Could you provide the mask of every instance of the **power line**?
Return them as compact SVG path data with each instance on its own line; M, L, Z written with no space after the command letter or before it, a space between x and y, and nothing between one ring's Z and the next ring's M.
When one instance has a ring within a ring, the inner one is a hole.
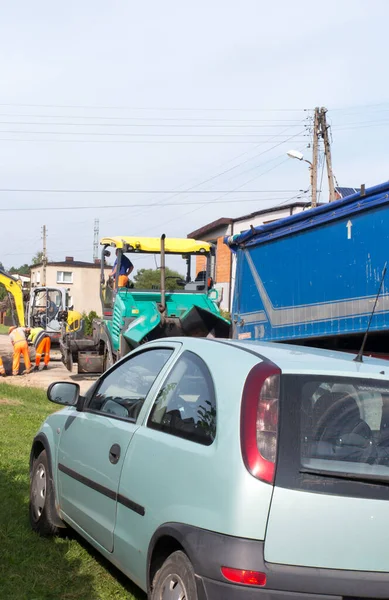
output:
M305 190L305 191L288 198L285 200L274 206L274 208L277 207L283 207L286 203L291 201L295 199L302 199L303 197L309 190ZM307 205L311 205L311 203L309 199L306 200Z
M214 176L203 182L203 184L208 182L229 172L237 168L246 164L252 160L261 156L280 146L283 142L279 142L273 146L273 147L263 151L254 156L249 158L242 162L237 165L225 170L222 172ZM251 168L235 175L227 180L228 181L231 179L244 174L249 171L253 170L254 168L258 168L258 165L256 165ZM296 134L289 137L285 140L285 143L298 136L300 134ZM284 133L290 129L290 126L282 132ZM263 164L268 164L269 161ZM196 185L192 187L197 187Z
M245 174L268 164L279 157L274 158L267 161L261 165L254 165L240 173L229 178L226 180L229 181L237 177ZM296 141L295 138L299 136L297 134L291 136L284 142L279 143L274 146L270 149L266 150L263 152L260 153L263 154L282 145L284 143L288 142L293 139ZM260 175L254 177L254 178L248 181L252 181L258 177L262 175L262 174L258 174ZM265 171L263 174L265 174L269 171ZM269 170L271 170L276 167L273 167ZM249 161L244 161L247 162Z
M37 118L84 119L118 120L145 121L157 121L170 122L174 121L205 122L225 122L264 123L268 122L271 123L275 122L280 123L294 123L298 124L302 121L298 119L240 119L200 117L129 117L88 115L62 115L13 113L0 113L0 117L27 118Z
M228 194L236 190L193 190L191 188L182 190L116 190L82 189L36 189L6 188L0 188L0 193L16 192L17 193L28 193L32 192L37 193L87 193L128 194L203 194L224 193ZM297 190L245 190L241 193L279 193L292 192Z
M374 108L382 106L385 106L389 104L389 101L379 103L375 104L357 105L342 107L335 108L331 108L331 111L335 111L340 112L346 110L355 110L357 111L363 109L370 108Z
M254 180L266 174L270 171L276 168L282 164L288 161L288 157L282 161L282 162L268 170L264 172L259 174L242 184L236 187L234 190L235 191L239 190L240 188ZM193 213L200 209L204 207L208 204L203 203L199 206L181 215L174 217L166 222L164 222L159 226L164 226L178 219ZM213 201L210 203L219 203L220 201L223 203L228 203L231 201L225 200L221 200L225 194L221 194L223 195L219 196ZM268 199L262 199L262 201L268 201ZM141 230L140 234L144 233ZM276 200L273 197L272 200ZM283 200L282 198L279 199Z
M38 139L8 138L0 138L0 141L23 143L69 143L73 144L88 143L97 143L101 144L106 143L110 144L114 143L119 144L225 144L226 140L208 140L204 141L190 140L180 140L178 141L166 140L161 141L157 140L116 140L111 139L107 140L97 139L56 139L46 139L42 138ZM227 144L257 144L259 140L245 140L240 140L242 141L234 140L229 140ZM270 140L260 142L263 144L271 143L271 137ZM22 132L33 135L39 132ZM10 133L8 132L0 132L1 133ZM286 141L281 143L286 143Z
M158 203L151 203L147 204L137 203L132 204L112 205L70 206L38 207L32 206L28 207L12 208L8 207L4 208L0 208L0 212L37 212L46 211L88 210L118 209L136 207L154 207L162 206ZM238 199L220 200L217 199L208 201L205 204L204 201L188 202L164 203L163 206L174 206L207 205L223 203L242 203L242 198ZM243 200L244 203L251 202L267 202L275 200L281 200L286 199L283 197L274 197L270 198L260 198ZM299 193L303 193L302 189Z
M273 146L263 151L253 157L249 158L238 164L214 175L205 180L203 180L196 184L192 185L189 189L190 191L223 175L245 164L251 160L269 152L282 144L279 142ZM181 194L176 192L164 200L169 200ZM235 160L251 152L251 149L241 154L236 157ZM135 212L132 216L136 216L140 214L144 214L145 210L143 208L142 211ZM294 138L299 134L294 134L287 139L289 140ZM286 133L291 127L287 127L282 133ZM257 149L260 145L260 143L256 145ZM229 164L230 160L223 164ZM165 202L162 199L159 203Z
M166 125L145 123L82 123L78 123L46 122L15 121L0 121L0 125L37 126L43 126L96 127L134 127L144 128L148 127L161 128L242 128L280 128L285 127L285 123L275 124L234 124L236 125L228 124L216 125L171 124ZM290 125L290 127L298 127L301 123L301 121L296 121L295 125ZM90 132L81 132L76 135L90 135ZM145 135L143 134L133 134L136 135ZM37 132L28 132L32 134Z
M306 108L262 108L232 107L234 108L220 107L205 108L197 107L139 107L121 106L87 105L69 105L47 104L34 104L12 103L0 103L0 106L21 107L57 108L99 109L131 110L138 111L201 111L226 111L257 112L299 112L311 110Z
M243 137L247 138L268 137L270 133L264 134L252 134L248 133L238 134L233 133L229 134L193 134L189 133L187 134L153 133L123 133L101 132L74 132L48 131L0 130L0 134L18 134L41 135L74 135L99 136L124 137L122 136L131 137L195 137L199 138L201 137L208 138L221 137L225 138L232 137ZM285 137L281 134L270 134L274 137ZM300 134L304 137L305 137L305 134Z
M342 127L347 127L356 125L357 126L367 125L374 124L380 124L387 123L389 122L387 119L383 120L384 119L380 119L378 120L368 121L364 121L346 122L341 125L333 125L331 126L335 128Z
M351 126L349 127L346 123L345 126L334 126L333 129L337 132L349 130L357 130L365 128L369 128L368 129L379 126L382 127L389 125L389 121L378 122L378 120L375 124L363 125L362 124L358 126Z
M253 158L258 155L254 155L254 157L247 159L241 163L240 163L214 175L192 185L188 188L190 192L191 191L198 187L207 183L238 167L242 164L244 164ZM236 160L250 153L253 150L249 149L242 153L227 161L223 162L221 166L223 165L227 165ZM177 192L160 201L159 203L168 200L172 199L182 194L182 192ZM136 216L142 212L144 213L144 210L136 212L131 216ZM259 155L271 151L272 147L259 154ZM258 148L262 143L258 143L254 148ZM288 129L284 130L287 131Z

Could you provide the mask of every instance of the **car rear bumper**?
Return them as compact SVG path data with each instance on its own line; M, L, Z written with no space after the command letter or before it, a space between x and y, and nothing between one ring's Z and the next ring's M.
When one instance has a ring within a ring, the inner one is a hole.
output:
M273 590L262 588L258 588L236 585L202 578L197 580L197 587L199 600L342 600L342 596L325 595L296 592L291 592L279 590Z
M309 600L376 600L389 598L389 573L330 569L294 566L269 563L264 560L264 542L229 536L177 523L170 523L161 528L161 533L175 538L184 549L192 563L197 577L199 600L279 600L294 600L298 598ZM222 566L262 572L266 575L266 586L262 587L248 586L231 583L224 578L221 571Z

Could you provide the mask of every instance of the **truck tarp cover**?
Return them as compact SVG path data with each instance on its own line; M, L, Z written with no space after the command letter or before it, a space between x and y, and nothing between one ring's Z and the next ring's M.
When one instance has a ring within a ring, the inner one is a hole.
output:
M235 284L232 311L233 337L240 339L259 339L265 341L288 341L363 333L366 329L378 290L384 265L389 261L389 182L366 190L364 195L357 193L345 198L224 239L235 254L236 261ZM389 283L387 275L370 328L377 332L389 332Z
M382 184L366 189L364 197L359 193L354 194L340 200L320 206L314 209L310 209L297 214L266 225L262 225L233 236L226 236L223 241L234 250L240 245L244 245L245 247L257 245L268 242L277 238L289 235L343 218L389 203L389 181Z

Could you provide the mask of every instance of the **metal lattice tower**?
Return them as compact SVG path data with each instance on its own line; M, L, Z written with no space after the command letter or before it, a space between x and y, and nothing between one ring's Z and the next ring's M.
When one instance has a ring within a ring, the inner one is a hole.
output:
M94 232L93 253L93 259L94 261L98 259L99 257L99 219L95 219L94 222Z

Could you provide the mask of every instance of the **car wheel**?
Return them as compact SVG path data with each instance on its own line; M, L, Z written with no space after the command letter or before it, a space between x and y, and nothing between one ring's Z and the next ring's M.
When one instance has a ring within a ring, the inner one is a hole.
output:
M50 475L47 454L44 449L33 462L30 486L30 495L29 512L30 522L32 529L42 536L47 537L60 534L60 528L54 523L58 522L59 517L52 512L55 511L54 493L52 481Z
M151 594L151 600L198 600L194 570L192 565L185 553L181 551L176 551L168 557L156 574L154 578Z

